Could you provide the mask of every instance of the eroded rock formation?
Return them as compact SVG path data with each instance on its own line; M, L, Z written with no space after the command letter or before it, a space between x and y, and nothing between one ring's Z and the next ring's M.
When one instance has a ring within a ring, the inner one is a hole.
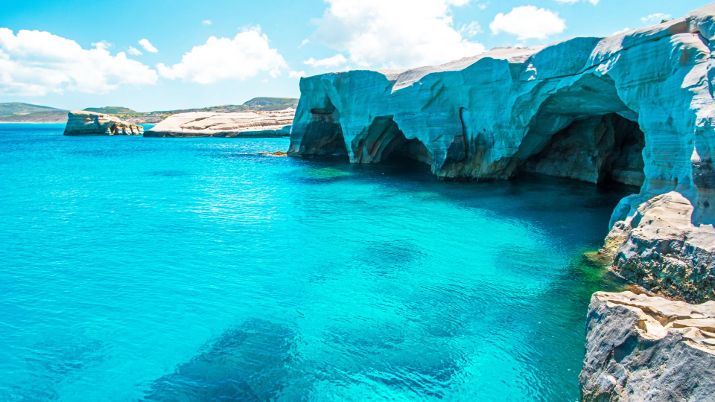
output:
M611 269L620 276L653 292L689 302L701 302L715 299L715 231L711 225L693 225L692 220L693 206L684 196L674 191L654 197L640 204L635 213L622 220L615 222L601 252L607 255L613 261ZM627 199L621 202L626 205L640 202ZM640 197L633 196L636 200Z
M143 126L130 123L111 115L84 111L74 111L68 113L68 120L65 127L64 135L141 135L144 131Z
M147 137L285 137L290 135L290 126L296 109L290 108L276 111L251 111L227 113L211 112L191 112L175 114L170 116L153 127L144 134Z
M362 71L327 74L301 79L301 98L293 124L289 154L303 156L340 155L355 163L383 163L408 140L418 153L406 155L429 165L434 174L447 178L492 179L510 178L526 170L596 182L613 181L641 186L643 199L674 190L684 195L694 206L693 218L696 223L715 221L715 174L712 163L715 151L713 43L715 6L708 6L683 18L605 38L578 38L540 49L499 49L438 67L425 67L396 74Z
M588 314L588 328L586 356L580 378L582 389L582 399L586 401L712 401L715 397L715 301L696 305L626 292L616 293L597 292L592 297Z

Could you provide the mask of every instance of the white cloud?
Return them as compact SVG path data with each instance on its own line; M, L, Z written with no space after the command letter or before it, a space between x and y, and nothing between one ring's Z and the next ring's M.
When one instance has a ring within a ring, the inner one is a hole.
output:
M503 32L517 36L518 40L533 39L545 39L549 36L563 32L566 28L565 21L555 13L549 10L529 5L525 6L516 7L506 14L502 13L498 13L490 24L490 29L493 34L497 34Z
M473 21L468 24L462 26L459 30L459 32L463 35L467 37L473 37L483 32L483 30L481 26L478 22L474 21Z
M138 49L132 46L129 46L129 47L126 52L133 56L141 56L143 53Z
M469 0L325 0L328 6L321 18L316 21L318 27L313 38L331 48L347 55L350 62L360 67L387 68L408 67L440 63L484 52L484 47L480 43L469 41L455 28L451 12L452 8L466 5Z
M581 2L587 2L595 6L599 4L600 0L556 0L556 2L564 4L575 4Z
M641 18L642 23L655 24L660 23L661 21L670 19L673 17L669 14L663 13L653 13Z
M289 77L292 78L298 78L305 77L306 75L305 71L300 70L300 71L291 70L290 72L289 70Z
M232 79L242 80L254 77L261 73L267 73L273 77L280 75L288 66L281 54L275 49L270 47L269 40L259 27L252 27L239 32L234 38L217 37L211 36L204 44L194 47L188 52L183 55L180 63L169 66L158 64L157 68L161 76L170 79L180 79L203 84L208 84L223 80Z
M147 39L145 38L138 40L138 44L146 51L150 53L157 53L158 49Z
M208 19L203 19L201 23L206 26L209 26L213 24L212 20Z
M304 61L304 64L308 65L312 67L324 68L328 68L335 67L343 65L347 63L346 57L341 54L336 54L336 55L329 57L321 59L310 58Z
M113 55L107 49L109 45L105 42L97 42L93 47L86 49L73 40L61 37L45 31L21 30L16 33L7 28L0 28L0 94L18 96L41 96L51 93L63 93L69 91L89 93L106 93L125 85L139 85L154 84L157 80L156 71L138 61L129 59L123 51Z

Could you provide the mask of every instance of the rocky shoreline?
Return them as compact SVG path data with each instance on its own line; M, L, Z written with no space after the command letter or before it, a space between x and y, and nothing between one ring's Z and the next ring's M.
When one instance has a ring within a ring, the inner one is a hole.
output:
M68 113L68 120L65 127L64 135L71 136L98 135L139 135L143 134L144 130L142 126L124 121L112 115L83 111L74 111Z
M290 129L295 110L290 108L276 111L253 111L230 113L206 112L194 112L174 114L168 117L144 133L144 137L245 137L256 138L289 137Z
M618 275L651 295L594 293L588 316L587 352L580 378L584 400L713 400L715 371L715 227L715 95L713 91L713 56L715 32L715 4L678 19L604 38L577 38L543 48L497 49L473 58L391 74L363 70L326 74L300 79L301 96L293 123L289 155L297 157L339 157L356 164L391 163L406 159L427 165L434 175L447 179L489 180L506 179L532 172L576 179L605 186L616 183L639 186L641 192L624 198L615 209L600 257Z

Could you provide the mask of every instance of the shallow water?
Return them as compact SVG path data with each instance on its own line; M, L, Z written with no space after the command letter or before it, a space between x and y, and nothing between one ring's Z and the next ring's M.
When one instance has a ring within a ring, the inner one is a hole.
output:
M150 139L123 137L62 137L62 125L0 125L0 281L0 395L2 401L39 400L89 401L166 400L530 400L578 400L578 374L583 356L585 313L591 291L614 286L581 260L583 251L597 248L606 232L609 213L622 194L600 192L590 185L551 179L506 183L472 184L443 183L421 172L396 166L357 167L256 154L287 149L288 139Z

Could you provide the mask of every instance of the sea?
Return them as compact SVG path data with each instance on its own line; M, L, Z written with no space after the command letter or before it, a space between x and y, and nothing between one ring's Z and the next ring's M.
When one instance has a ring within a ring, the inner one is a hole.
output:
M289 139L86 137L63 137L63 124L0 124L0 401L576 401L579 397L578 376L584 355L587 307L593 291L620 289L620 285L583 255L601 246L612 209L628 189L606 191L588 183L534 176L508 181L481 183L446 182L409 163L357 166L338 161L312 160L267 154L287 150Z

